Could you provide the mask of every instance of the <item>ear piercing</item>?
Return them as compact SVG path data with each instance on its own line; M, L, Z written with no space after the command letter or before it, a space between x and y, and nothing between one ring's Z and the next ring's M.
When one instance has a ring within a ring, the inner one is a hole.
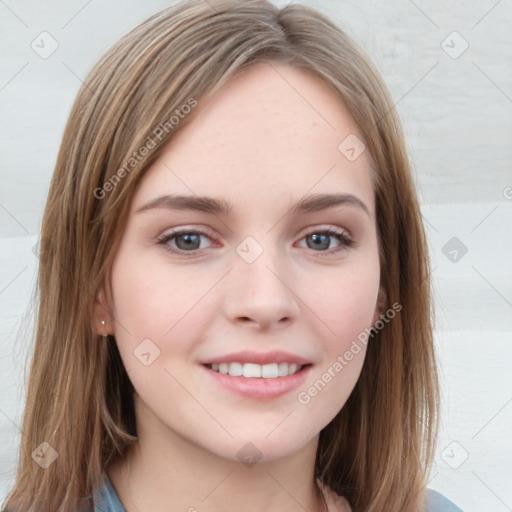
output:
M108 335L102 334L103 341L104 339L105 341L108 337ZM101 320L101 323L104 328L106 324L105 320Z

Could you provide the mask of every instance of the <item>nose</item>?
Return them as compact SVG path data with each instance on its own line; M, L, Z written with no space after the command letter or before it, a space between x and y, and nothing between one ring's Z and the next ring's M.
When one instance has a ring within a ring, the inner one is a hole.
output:
M299 300L294 290L293 276L290 270L283 264L282 257L276 253L270 254L270 250L265 250L256 260L250 263L237 255L234 261L234 267L228 275L225 293L225 312L230 321L255 328L264 329L285 327L297 318L299 310Z

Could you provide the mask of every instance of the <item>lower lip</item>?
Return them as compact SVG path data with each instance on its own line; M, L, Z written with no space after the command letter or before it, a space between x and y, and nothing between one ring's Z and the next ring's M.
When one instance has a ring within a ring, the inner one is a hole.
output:
M254 378L236 377L219 373L212 370L201 364L201 366L214 381L222 385L228 389L245 397L261 400L267 400L274 399L291 391L304 383L311 370L312 366L311 364L302 368L299 372L285 377L271 378Z

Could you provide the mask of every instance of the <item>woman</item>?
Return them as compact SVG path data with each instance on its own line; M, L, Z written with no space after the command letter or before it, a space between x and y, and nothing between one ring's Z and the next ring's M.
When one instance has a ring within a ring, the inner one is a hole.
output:
M36 346L31 371L16 485L4 505L8 512L69 510L138 511L238 509L253 510L377 511L460 510L425 486L435 449L438 399L437 374L433 346L428 251L399 121L389 95L375 69L347 35L320 13L295 3L280 10L266 1L190 1L160 12L130 32L108 52L87 78L74 104L62 141L44 216L38 288L40 300Z

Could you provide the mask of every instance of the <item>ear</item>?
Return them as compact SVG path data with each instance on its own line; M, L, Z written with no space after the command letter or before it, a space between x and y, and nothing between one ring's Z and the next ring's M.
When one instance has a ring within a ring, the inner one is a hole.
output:
M112 317L106 298L104 287L101 287L96 296L94 307L94 312L93 329L98 335L105 336L110 334L114 334L113 327Z
M384 288L381 286L379 289L376 305L372 322L373 326L383 313L384 313L387 300L386 294Z

